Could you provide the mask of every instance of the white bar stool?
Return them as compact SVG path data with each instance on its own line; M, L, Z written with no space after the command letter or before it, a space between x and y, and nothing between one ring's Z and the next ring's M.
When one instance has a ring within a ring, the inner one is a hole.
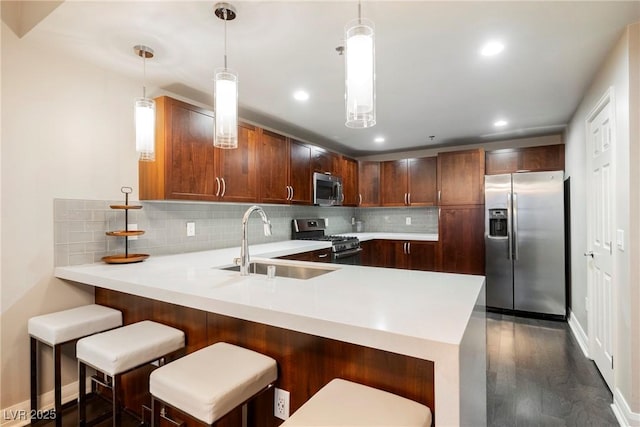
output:
M164 358L184 348L185 342L185 335L181 330L151 321L141 321L120 328L81 339L77 343L77 351L79 382L78 425L83 426L93 424L103 420L94 420L89 423L86 419L86 389L85 385L86 371L86 366L90 366L108 377L107 381L103 382L95 377L91 379L112 390L112 418L114 427L120 426L121 408L118 397L118 391L121 375L132 370L157 360L162 362Z
M44 343L53 348L54 376L54 403L56 426L62 426L61 366L61 349L63 345L89 335L122 326L122 315L120 311L99 305L92 304L71 309L33 317L28 320L28 332L30 336L30 369L31 383L30 387L31 401L31 414L38 414L38 343Z
M321 426L325 427L344 426L410 427L430 427L432 419L430 409L426 406L400 396L374 388L341 379L333 379L306 402L287 420L279 427L296 427Z
M172 407L199 420L207 425L211 425L237 407L243 404L243 420L246 413L246 403L254 397L271 387L277 378L277 365L275 359L253 351L223 342L219 342L187 355L152 372L150 376L150 392L152 396L152 427L156 425L156 402ZM163 409L160 416L175 425L180 423L167 417Z

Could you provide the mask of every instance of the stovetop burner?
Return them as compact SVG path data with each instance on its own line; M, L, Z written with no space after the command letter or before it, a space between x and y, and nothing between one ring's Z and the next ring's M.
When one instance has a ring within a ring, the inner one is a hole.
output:
M324 219L299 219L292 221L292 239L297 240L304 240L327 241L332 242L333 251L338 252L359 248L359 241L357 237L351 236L325 235L326 224Z

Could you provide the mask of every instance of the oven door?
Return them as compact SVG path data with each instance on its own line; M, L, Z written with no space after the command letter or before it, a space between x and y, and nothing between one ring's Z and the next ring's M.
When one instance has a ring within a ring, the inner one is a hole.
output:
M360 266L361 264L361 256L362 248L356 248L345 251L333 253L332 258L332 263L337 264L349 265L353 265Z

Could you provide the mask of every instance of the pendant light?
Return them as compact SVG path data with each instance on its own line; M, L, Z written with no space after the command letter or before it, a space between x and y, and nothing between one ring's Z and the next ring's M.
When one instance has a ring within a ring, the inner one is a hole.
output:
M358 1L358 18L349 22L345 28L345 88L346 126L350 128L367 128L376 125L376 94L375 71L375 49L374 26L372 21L361 18L361 3Z
M154 52L152 48L142 45L136 45L133 50L137 55L143 58L143 91L142 98L135 98L135 121L136 151L138 152L140 161L155 161L155 100L146 98L146 88L145 84L146 76L146 59L153 58Z
M215 133L214 136L214 146L219 148L228 149L233 149L237 148L238 142L238 77L235 72L227 68L227 22L236 18L236 11L229 3L219 3L215 5L215 15L224 21L224 68L215 69L214 86Z

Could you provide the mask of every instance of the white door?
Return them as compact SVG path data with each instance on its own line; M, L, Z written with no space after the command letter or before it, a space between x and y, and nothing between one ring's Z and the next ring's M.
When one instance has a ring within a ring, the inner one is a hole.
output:
M612 90L611 88L596 106L587 119L587 135L588 169L590 176L590 184L587 189L588 217L588 242L587 263L589 282L588 292L590 309L588 331L589 329L590 354L611 390L613 390L613 333L614 323L613 302L615 279L613 272L613 233L614 227L613 208L615 200L613 160L614 138Z

